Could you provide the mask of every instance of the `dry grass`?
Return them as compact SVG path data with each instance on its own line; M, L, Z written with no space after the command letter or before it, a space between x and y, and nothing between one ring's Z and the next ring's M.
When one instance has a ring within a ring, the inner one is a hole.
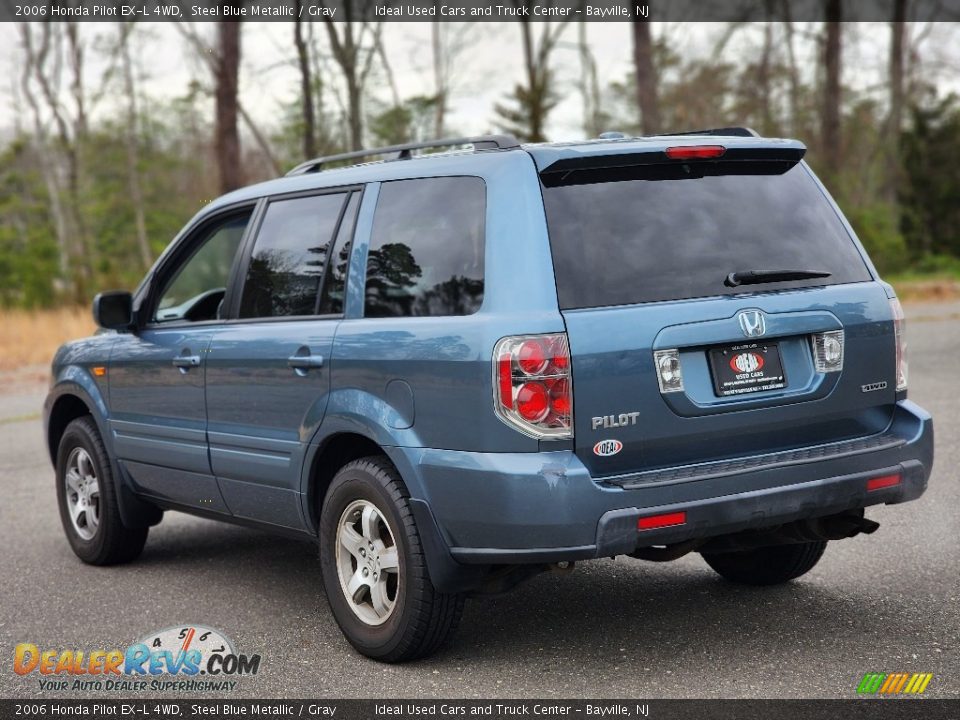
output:
M16 310L0 310L0 371L24 370L27 366L48 366L57 348L68 340L91 335L95 329L90 309L78 307L38 311Z
M898 297L905 302L924 302L951 301L960 299L960 281L949 279L933 279L929 280L906 280L893 282Z

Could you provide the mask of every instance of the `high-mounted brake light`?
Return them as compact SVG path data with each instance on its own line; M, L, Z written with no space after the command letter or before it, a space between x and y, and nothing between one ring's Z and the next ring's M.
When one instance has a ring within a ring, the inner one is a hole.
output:
M708 159L722 157L727 149L723 146L717 145L704 145L702 146L682 146L670 147L665 150L667 157L671 159Z
M498 416L508 424L528 435L540 438L572 438L573 418L573 405L569 347L566 335L561 333L544 335L507 337L499 340L494 349L494 368L495 408Z
M908 367L906 354L905 319L904 313L901 305L897 298L891 298L890 304L893 315L896 352L896 391L904 391L907 389L908 374Z

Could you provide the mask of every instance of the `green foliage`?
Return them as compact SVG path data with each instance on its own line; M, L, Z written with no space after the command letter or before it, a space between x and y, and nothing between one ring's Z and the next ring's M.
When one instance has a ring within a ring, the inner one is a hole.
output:
M58 255L54 232L47 209L48 197L41 177L37 170L39 159L25 142L15 141L0 154L0 250L0 305L32 308L53 306L57 301L57 289L51 280L59 276Z
M847 217L878 270L882 274L899 271L905 266L908 259L908 249L904 238L899 229L896 214L896 208L887 204L877 204L860 207L855 206L848 209L846 213Z
M904 181L900 187L900 199L903 209L903 229L913 256L946 255L960 258L960 137L960 109L957 96L952 95L928 108L912 108L912 129L904 134L901 141Z

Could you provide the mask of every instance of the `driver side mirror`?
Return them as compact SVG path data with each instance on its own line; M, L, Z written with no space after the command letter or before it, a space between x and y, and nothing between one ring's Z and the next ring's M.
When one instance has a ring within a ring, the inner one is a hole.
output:
M126 291L112 291L97 294L93 302L93 317L98 326L107 329L122 331L130 329L133 324L133 301L131 293Z

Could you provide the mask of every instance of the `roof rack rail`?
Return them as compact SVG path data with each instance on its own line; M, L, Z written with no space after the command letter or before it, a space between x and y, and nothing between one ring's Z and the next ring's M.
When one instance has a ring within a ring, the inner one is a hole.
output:
M720 128L716 128L688 131L681 132L661 133L655 135L652 137L669 136L703 135L726 136L755 137L762 137L755 130L745 127L724 127Z
M472 137L449 138L413 143L409 143L366 150L355 151L315 158L302 163L286 173L286 176L302 175L321 171L326 164L378 155L397 154L396 160L411 159L413 150L469 145L473 145L475 151L497 149L510 149L519 147L519 142L513 135L484 135Z

